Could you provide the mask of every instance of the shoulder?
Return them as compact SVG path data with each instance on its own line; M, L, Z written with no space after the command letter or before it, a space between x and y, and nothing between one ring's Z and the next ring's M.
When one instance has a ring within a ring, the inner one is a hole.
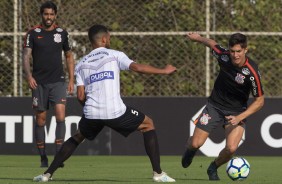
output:
M256 62L250 58L248 56L247 58L247 64L249 68L255 68L253 69L258 70L258 66Z
M27 34L31 34L38 33L42 32L42 26L41 25L37 25L31 28L27 31Z
M216 44L218 45L215 45L212 49L213 53L220 54L229 54L230 53L228 49L225 48L220 45Z

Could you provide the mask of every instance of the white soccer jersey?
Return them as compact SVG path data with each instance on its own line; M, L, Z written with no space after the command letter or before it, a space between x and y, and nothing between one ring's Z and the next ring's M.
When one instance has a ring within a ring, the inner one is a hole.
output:
M85 86L86 101L83 110L84 114L87 119L113 119L118 117L125 113L126 107L121 98L120 91L120 70L129 70L129 66L133 61L131 60L122 52L101 47L92 51L82 59L80 61L76 66L75 69L76 82L77 86Z

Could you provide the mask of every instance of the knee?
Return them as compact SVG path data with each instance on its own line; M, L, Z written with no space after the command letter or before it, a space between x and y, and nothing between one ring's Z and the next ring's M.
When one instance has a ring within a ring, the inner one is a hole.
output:
M225 149L227 154L232 155L235 153L238 147L236 146L230 145L232 146L226 146L226 148Z
M80 142L84 141L85 137L81 134L79 130L72 136L74 140L78 143L82 143Z
M194 149L199 149L202 145L198 142L191 141L190 146L187 147Z
M144 121L140 126L140 131L142 132L146 132L152 130L154 130L155 129L154 124L152 119L148 117L147 118L146 116Z
M45 126L46 120L45 118L37 118L36 121L37 126L41 126L39 127Z

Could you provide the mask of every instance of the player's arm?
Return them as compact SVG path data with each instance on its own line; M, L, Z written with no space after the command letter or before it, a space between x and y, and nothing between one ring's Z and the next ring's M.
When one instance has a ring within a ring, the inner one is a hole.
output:
M68 88L68 92L69 94L73 94L74 86L74 60L73 55L71 50L70 50L66 52L65 51L66 62L68 73L69 79Z
M80 104L83 106L85 105L86 98L85 91L85 86L81 85L82 86L77 86L77 98Z
M37 84L35 80L32 76L30 65L30 60L32 52L32 49L27 47L26 46L23 50L23 58L22 56L23 62L23 67L26 77L27 83L28 81L29 86L31 89L35 89L37 86Z
M157 68L150 65L145 64L141 64L133 62L132 62L129 67L130 70L140 73L149 74L170 74L174 72L175 70L176 72L176 67L175 67L171 65L167 65L163 68Z
M257 98L256 96L254 100L246 110L240 114L236 116L226 116L226 118L228 121L230 123L234 125L238 124L240 122L246 118L253 114L262 108L264 104L264 97L263 95L258 97Z
M217 42L214 41L214 40L204 37L203 37L197 33L191 32L190 31L187 35L188 38L192 41L201 43L208 47L213 48L214 48L215 45L218 45Z

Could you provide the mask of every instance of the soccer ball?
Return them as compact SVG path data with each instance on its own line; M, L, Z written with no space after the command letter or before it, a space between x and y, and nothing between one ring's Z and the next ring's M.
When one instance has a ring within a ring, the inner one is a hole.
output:
M250 165L247 160L241 157L234 157L236 158L232 158L227 164L226 170L227 174L233 181L240 180L245 180L248 176L250 172Z

